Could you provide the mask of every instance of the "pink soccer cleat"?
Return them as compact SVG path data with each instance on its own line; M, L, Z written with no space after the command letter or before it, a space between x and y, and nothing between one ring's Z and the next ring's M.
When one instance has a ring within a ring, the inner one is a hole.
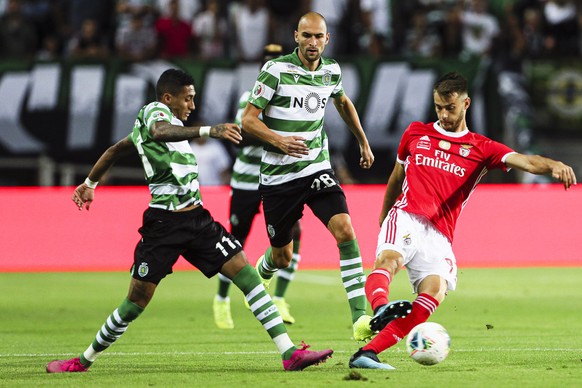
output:
M79 357L67 360L55 360L48 363L45 370L49 373L77 372L85 372L89 369L81 363Z
M326 360L332 356L333 350L329 349L321 351L310 351L306 349L311 346L306 344L302 340L302 347L294 352L289 360L283 360L283 365L285 370L290 371L300 371L312 365L316 365L326 361Z

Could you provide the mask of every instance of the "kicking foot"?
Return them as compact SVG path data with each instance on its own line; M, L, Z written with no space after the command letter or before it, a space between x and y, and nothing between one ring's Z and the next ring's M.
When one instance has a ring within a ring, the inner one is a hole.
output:
M373 337L375 333L370 329L370 323L372 318L368 315L362 315L353 325L353 336L354 340L359 341L369 341Z
M45 370L49 373L77 372L85 372L89 369L81 363L79 358L74 358L67 360L55 360L48 363Z
M221 329L234 329L234 323L231 314L230 302L230 298L226 298L225 300L221 300L215 297L213 304L214 319L216 326Z
M333 355L333 350L329 349L321 351L310 351L306 349L311 346L304 343L306 342L302 342L302 347L297 349L292 355L289 360L283 360L283 365L285 370L290 371L300 371L308 367L313 365L317 365L324 362Z
M375 369L393 370L397 369L388 364L381 363L376 355L377 354L370 350L366 351L360 348L349 360L349 368Z
M406 317L410 313L412 308L412 304L408 301L404 300L397 300L380 307L372 318L370 324L370 329L374 332L378 332L382 330L387 324L396 319Z

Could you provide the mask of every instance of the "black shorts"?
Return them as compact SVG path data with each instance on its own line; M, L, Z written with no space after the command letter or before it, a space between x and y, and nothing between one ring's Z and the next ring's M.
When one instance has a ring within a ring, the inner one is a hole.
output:
M143 214L143 224L139 231L142 238L135 248L132 275L135 279L147 281L157 284L167 275L172 273L172 268L180 255L197 268L207 277L211 277L218 273L224 263L241 251L242 247L238 240L233 236L219 223L215 221L207 210L200 206L193 210L182 212L174 212L149 207Z
M263 206L266 228L272 247L283 247L292 241L292 227L303 215L304 205L307 205L326 227L330 219L335 215L344 213L349 214L344 192L332 170L324 170L308 177L296 179L291 182L271 186L260 185L260 190L263 200Z
M259 190L247 190L235 189L233 188L231 192L230 205L230 217L231 233L244 245L250 231L255 216L260 212L261 196Z

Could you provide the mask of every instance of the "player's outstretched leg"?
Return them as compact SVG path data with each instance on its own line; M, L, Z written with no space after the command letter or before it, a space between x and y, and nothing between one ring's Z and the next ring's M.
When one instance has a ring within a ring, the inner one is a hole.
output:
M376 353L370 350L363 350L361 347L350 359L349 363L349 367L352 368L375 369L393 370L397 369L388 364L382 363L378 358Z
M257 320L261 323L270 336L277 347L282 357L284 369L291 371L302 370L309 366L320 364L332 356L333 350L329 349L321 351L313 351L307 350L308 346L302 343L302 348L298 349L293 343L287 334L287 330L277 309L262 283L260 278L254 268L247 264L232 279L234 284L243 292L252 312Z
M435 311L439 304L437 300L428 294L420 293L412 304L411 312L404 317L393 320L383 329L367 344L361 349L364 351L371 351L377 354L396 344L410 332L412 328L419 324L427 321L431 314Z
M126 298L116 310L111 314L98 332L94 340L84 353L79 357L67 360L56 360L47 364L46 369L47 373L76 372L85 372L91 366L98 356L115 342L126 330L129 324L133 321L143 312L143 308L133 303Z
M231 313L230 300L228 294L231 282L231 280L227 277L219 273L218 276L218 284L219 282L218 291L213 302L213 308L214 320L217 327L221 329L234 329L234 324Z

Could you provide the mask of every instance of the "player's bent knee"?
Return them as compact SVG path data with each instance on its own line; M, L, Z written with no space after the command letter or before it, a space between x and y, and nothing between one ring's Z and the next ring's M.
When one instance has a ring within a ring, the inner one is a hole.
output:
M389 270L393 275L403 266L404 260L400 253L393 251L388 252L386 251L378 255L375 261L374 265L374 269L383 268Z

